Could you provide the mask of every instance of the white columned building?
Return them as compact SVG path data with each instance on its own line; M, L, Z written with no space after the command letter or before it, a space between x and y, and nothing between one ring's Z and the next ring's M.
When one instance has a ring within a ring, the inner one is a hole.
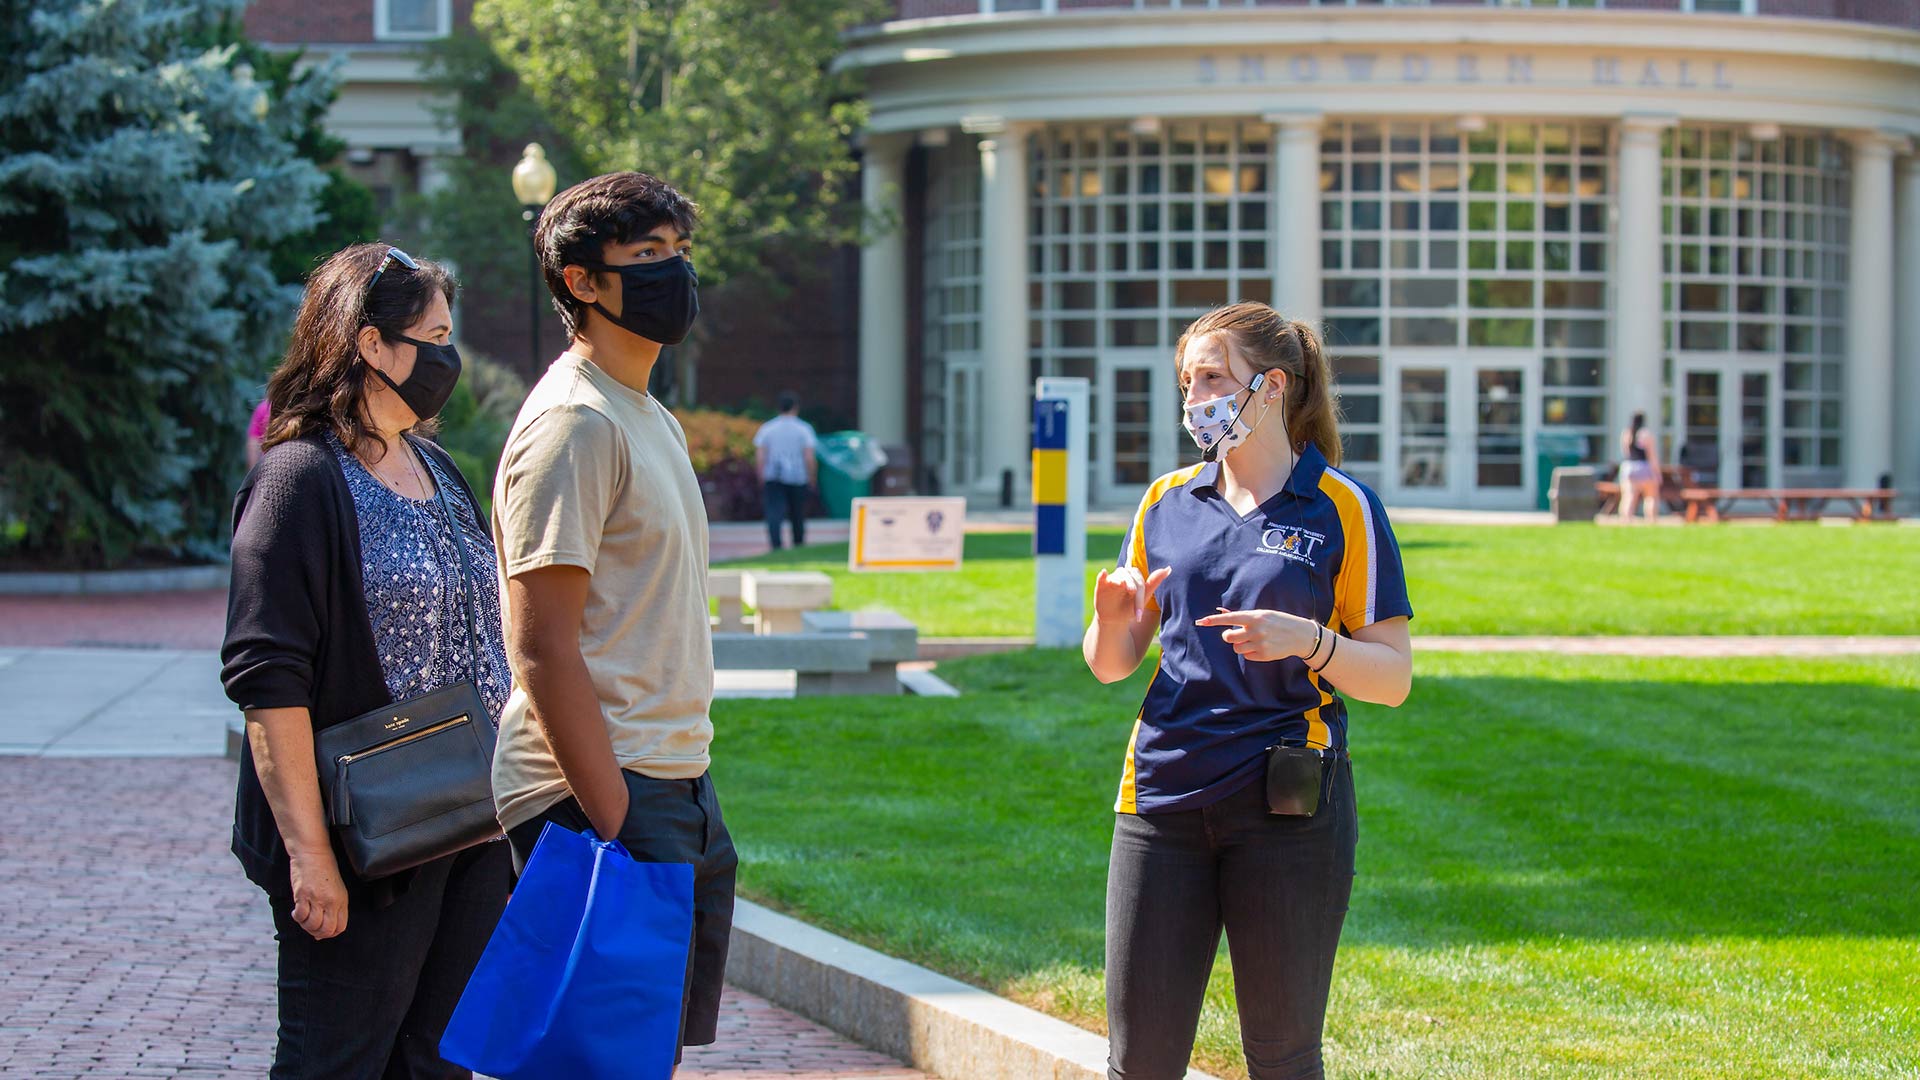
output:
M1611 430L1627 427L1634 412L1644 412L1648 425L1658 434L1662 426L1663 291L1662 266L1662 136L1675 125L1673 116L1630 115L1623 117L1617 128L1616 178L1617 192L1613 274L1613 340L1609 380Z
M1320 146L1323 117L1317 112L1268 114L1265 118L1275 126L1274 189L1276 196L1274 242L1271 259L1274 269L1273 305L1288 317L1318 324L1322 305L1319 189L1321 174Z
M1092 6L1053 0L1014 12L987 0L898 0L893 19L855 33L840 64L861 71L874 134L916 137L901 165L875 164L867 187L898 171L917 232L868 254L870 272L916 258L905 295L906 317L863 312L863 365L917 365L916 379L863 372L863 388L892 402L919 385L904 421L931 483L996 505L1005 474L1024 501L1032 377L1087 377L1092 388L1088 466L1094 504L1124 508L1155 478L1196 458L1181 429L1172 349L1186 325L1217 305L1256 300L1321 325L1343 405L1343 466L1394 505L1535 508L1553 466L1574 461L1611 471L1631 413L1645 411L1667 459L1716 487L1870 484L1891 469L1904 489L1920 488L1920 239L1920 181L1902 157L1920 131L1920 7L1811 19L1796 0L1753 0L1737 12L1707 12L1681 0L1637 0L1634 10L1580 3L1211 4Z
M859 421L863 430L884 445L906 443L908 428L907 365L908 277L905 190L905 161L913 138L905 133L869 135L864 147L861 178L863 206L875 231L862 249L860 266Z
M1860 488L1876 487L1893 465L1894 396L1894 226L1893 141L1878 131L1858 133L1853 139L1849 292L1846 359L1845 452L1846 484Z
M1909 512L1920 511L1920 320L1911 316L1920 310L1920 155L1911 148L1899 161L1898 178L1895 264L1898 292L1895 306L1896 344L1895 487L1902 492L1904 506Z
M963 131L981 136L978 145L980 177L980 343L982 358L981 399L982 467L976 492L989 504L998 497L1006 477L1011 477L1013 506L1022 505L1029 482L1030 403L1027 214L1029 159L1027 141L1032 125L1008 122L996 117L963 120Z

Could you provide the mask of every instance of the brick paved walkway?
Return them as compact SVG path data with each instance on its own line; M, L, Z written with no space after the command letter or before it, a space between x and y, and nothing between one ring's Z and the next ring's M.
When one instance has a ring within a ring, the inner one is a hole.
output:
M241 875L225 844L231 812L233 765L222 760L198 758L72 759L0 757L0 972L0 1078L264 1076L272 1054L274 1002L272 933L263 898ZM679 1080L925 1080L925 1076L760 1000L729 988L716 1046L689 1050Z

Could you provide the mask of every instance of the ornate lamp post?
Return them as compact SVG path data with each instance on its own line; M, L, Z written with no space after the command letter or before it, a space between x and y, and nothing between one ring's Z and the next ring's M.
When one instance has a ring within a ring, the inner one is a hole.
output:
M539 338L539 297L541 280L537 250L532 243L535 226L541 210L554 194L556 185L556 174L539 143L528 143L523 152L523 156L512 170L511 179L513 191L523 207L522 217L527 224L529 239L530 267L529 299L530 303L531 371L538 371L541 361Z

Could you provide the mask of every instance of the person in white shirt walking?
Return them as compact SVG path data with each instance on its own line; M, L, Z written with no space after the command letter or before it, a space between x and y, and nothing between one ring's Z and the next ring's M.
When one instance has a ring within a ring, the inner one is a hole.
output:
M798 416L799 401L793 392L785 392L778 398L779 415L761 426L754 438L757 473L763 484L763 501L771 548L778 550L782 547L781 521L790 520L793 546L804 546L805 515L809 494L817 481L816 434L812 426Z

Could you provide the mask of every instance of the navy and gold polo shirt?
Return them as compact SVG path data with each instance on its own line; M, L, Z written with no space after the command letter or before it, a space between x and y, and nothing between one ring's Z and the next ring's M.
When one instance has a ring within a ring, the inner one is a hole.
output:
M1276 610L1315 617L1330 628L1347 633L1386 619L1412 615L1398 547L1379 499L1370 489L1329 464L1318 448L1309 444L1282 490L1243 518L1218 490L1219 463L1203 464L1165 475L1148 488L1122 547L1119 563L1146 575L1165 566L1172 571L1156 592L1161 657L1130 738L1116 810L1125 814L1197 809L1225 798L1262 776L1265 748L1284 740L1320 748L1346 746L1346 706L1335 690L1296 657L1263 663L1242 658L1223 639L1226 627L1198 627L1194 621L1221 608Z

